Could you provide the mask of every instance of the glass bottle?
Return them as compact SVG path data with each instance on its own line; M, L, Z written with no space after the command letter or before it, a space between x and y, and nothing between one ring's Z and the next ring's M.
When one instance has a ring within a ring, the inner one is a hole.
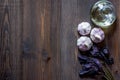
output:
M96 2L91 9L91 14L90 12L91 16L91 19L94 24L102 28L108 28L113 24L116 19L115 7L113 5L110 1L106 0L101 0L97 2Z

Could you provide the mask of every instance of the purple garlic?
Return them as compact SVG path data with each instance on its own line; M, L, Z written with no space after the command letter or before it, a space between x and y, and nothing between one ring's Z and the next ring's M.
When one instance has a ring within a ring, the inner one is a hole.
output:
M79 50L84 51L90 50L90 48L91 48L93 44L90 38L86 36L81 36L77 41L77 45L79 49Z
M81 35L88 35L90 33L91 29L91 25L87 22L83 22L79 24L78 27L78 31L80 34Z
M98 43L102 42L104 40L105 36L104 31L100 28L94 28L91 30L90 37L91 38L93 42Z

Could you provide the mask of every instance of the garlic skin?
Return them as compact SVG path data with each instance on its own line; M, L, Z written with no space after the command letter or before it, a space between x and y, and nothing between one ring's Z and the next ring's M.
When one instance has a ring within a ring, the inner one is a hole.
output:
M87 51L91 49L89 48L91 48L93 44L90 38L86 36L81 36L77 41L77 45L79 49L79 50L83 51Z
M78 27L78 31L80 35L88 35L89 34L91 30L91 26L90 23L87 22L83 22L79 24Z
M105 36L104 31L100 28L94 28L91 30L90 37L91 38L93 42L98 43L102 42L104 40Z

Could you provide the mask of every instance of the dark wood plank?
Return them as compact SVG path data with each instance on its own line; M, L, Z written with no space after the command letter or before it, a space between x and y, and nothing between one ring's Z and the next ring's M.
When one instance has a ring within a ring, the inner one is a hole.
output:
M0 45L1 43L0 48L0 80L21 80L21 65L22 67L21 62L21 37L22 31L21 33L22 25L22 17L23 19L22 12L22 2L19 0L15 1L17 0L0 0Z
M119 31L120 33L120 23L119 25L120 21L120 14L119 16L120 10L120 5L119 7L120 3L120 0L112 0L110 1L114 3L112 4L114 4L116 9L117 19L115 23L112 27L113 27L113 29L111 33L111 35L110 33L107 37L107 41L105 42L109 45L108 46L110 49L112 57L114 57L114 64L111 68L112 71L114 75L116 80L119 80L120 76L120 70L119 72L120 65L119 60L120 62L120 53L119 55L120 51L120 48L119 50L120 46L120 39L119 35L120 37Z
M21 80L48 80L46 79L52 80L51 77L51 67L52 67L50 63L51 56L50 41L50 37L51 15L51 0L36 0L38 1L32 0L24 0L24 13L23 18L24 16L23 23L23 51L22 55L23 59L23 79Z

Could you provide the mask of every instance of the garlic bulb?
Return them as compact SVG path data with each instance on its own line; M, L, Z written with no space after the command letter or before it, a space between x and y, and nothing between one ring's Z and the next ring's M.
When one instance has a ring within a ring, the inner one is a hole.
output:
M91 25L87 22L83 22L79 24L78 27L78 31L80 34L81 35L88 35L90 33L91 29Z
M100 28L94 28L91 30L90 37L91 38L93 42L98 43L102 42L104 40L105 36L104 31Z
M86 36L82 36L77 40L77 44L78 48L82 51L86 51L89 50L92 46L93 44L90 38Z

